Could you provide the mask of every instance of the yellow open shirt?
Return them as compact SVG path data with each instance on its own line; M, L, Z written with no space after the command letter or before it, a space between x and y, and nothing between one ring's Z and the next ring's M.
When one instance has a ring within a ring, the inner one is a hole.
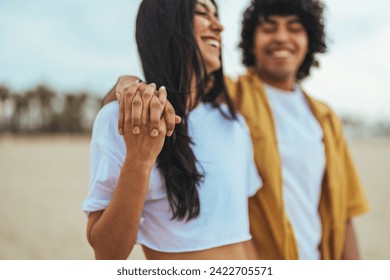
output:
M256 164L260 175L263 181L263 186L255 196L249 200L249 212L252 237L258 252L260 259L298 259L297 245L292 228L285 211L283 200L281 165L280 156L278 150L274 121L267 97L260 80L256 75L249 72L248 74L240 77L236 83L226 79L230 94L237 108L245 118L249 127L253 143ZM345 229L347 220L353 216L368 211L368 204L363 189L350 155L344 136L341 123L332 110L324 104L306 95L312 111L322 128L326 157L326 168L319 207L322 223L322 237L320 248L322 259L341 259L344 247Z

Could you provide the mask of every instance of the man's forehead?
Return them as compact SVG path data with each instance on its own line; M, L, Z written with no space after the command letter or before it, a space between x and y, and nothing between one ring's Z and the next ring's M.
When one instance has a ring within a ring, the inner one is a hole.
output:
M294 21L300 21L300 17L297 15L282 15L275 14L271 15L266 15L268 16L263 15L259 16L259 22L270 22L285 21L289 22Z

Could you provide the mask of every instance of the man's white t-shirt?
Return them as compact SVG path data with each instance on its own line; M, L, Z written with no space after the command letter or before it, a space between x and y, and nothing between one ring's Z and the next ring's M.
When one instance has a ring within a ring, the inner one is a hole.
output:
M325 154L323 142L323 133L321 127L312 113L306 99L298 85L295 86L295 90L290 92L277 89L265 84L265 90L267 94L272 111L276 129L278 148L282 164L283 194L285 210L293 228L297 242L300 259L320 259L319 245L322 237L322 230L321 219L318 210L322 184L325 168Z
M238 120L229 120L222 115L220 110L209 104L201 104L188 114L189 135L194 143L191 147L198 162L198 170L205 175L198 189L200 201L200 214L197 218L187 221L172 220L172 213L169 206L164 180L156 165L152 168L148 192L141 217L137 239L137 243L142 244L154 250L165 252L184 252L202 250L250 240L248 209L248 197L253 196L262 184L255 165L252 144L248 128L242 116L238 114ZM105 209L109 202L115 189L126 154L126 147L122 136L117 133L117 126L119 109L118 102L111 102L103 107L97 115L94 125L91 144L90 177L90 191L83 204L83 209L87 214L91 212ZM222 105L221 110L228 114L227 106Z

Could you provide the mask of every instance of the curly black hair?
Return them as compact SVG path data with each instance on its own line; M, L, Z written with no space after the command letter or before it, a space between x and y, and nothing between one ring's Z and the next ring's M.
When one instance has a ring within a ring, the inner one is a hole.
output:
M258 18L266 18L273 15L294 15L298 16L304 27L308 35L309 46L308 51L304 60L298 71L297 76L298 82L309 76L311 66L318 67L319 63L315 56L318 53L325 53L327 49L324 22L323 12L325 8L324 4L318 0L252 0L250 5L244 13L242 22L241 41L239 44L243 54L243 64L249 67L255 66L255 58L253 52L253 47L254 33L256 28L260 23Z

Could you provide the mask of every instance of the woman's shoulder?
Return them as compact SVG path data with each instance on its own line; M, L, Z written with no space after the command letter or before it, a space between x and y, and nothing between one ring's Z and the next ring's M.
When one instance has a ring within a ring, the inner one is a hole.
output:
M98 113L95 119L93 127L92 136L92 142L98 142L102 143L111 142L115 142L119 143L123 141L122 136L118 134L119 103L115 101L108 103L101 108Z
M118 102L114 101L112 101L103 106L99 111L96 116L94 123L94 130L97 128L111 126L114 124L117 124L119 113L119 106Z
M115 117L117 120L119 113L119 104L117 101L113 101L104 105L99 111L96 117L95 121L104 121L113 120Z
M220 104L220 105L216 107L212 107L212 105L209 105L209 110L212 110L214 113L214 122L218 124L219 124L220 129L226 130L227 129L230 133L234 131L239 132L244 132L244 134L248 134L249 136L249 132L247 124L245 119L241 114L241 113L236 110L235 113L235 118L232 116L228 106L225 104ZM213 119L212 121L209 116L208 119L208 123L213 123Z
M240 124L241 125L246 126L246 122L245 119L241 113L237 110L235 110L235 114L236 118L234 120L233 116L231 120L235 121L235 122ZM228 104L221 104L220 107L224 114L228 116L231 116L231 114L228 106L226 105Z

